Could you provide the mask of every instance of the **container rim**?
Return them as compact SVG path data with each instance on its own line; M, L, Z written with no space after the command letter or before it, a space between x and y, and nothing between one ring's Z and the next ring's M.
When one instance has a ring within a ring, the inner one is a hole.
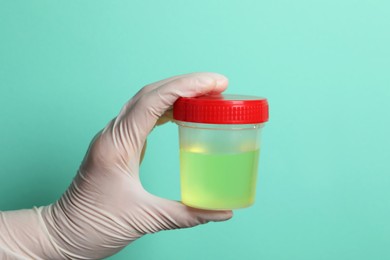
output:
M260 123L240 124L219 124L199 123L189 122L177 120L173 120L172 122L173 122L180 126L184 127L197 129L214 130L234 130L232 131L239 130L248 130L259 129L264 127L265 123Z

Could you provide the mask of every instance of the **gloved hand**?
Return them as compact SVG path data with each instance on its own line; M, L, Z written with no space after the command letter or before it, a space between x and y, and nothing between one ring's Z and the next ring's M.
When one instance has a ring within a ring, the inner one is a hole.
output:
M232 217L232 211L210 211L191 208L180 203L155 196L147 192L142 186L139 176L139 165L142 158L147 136L156 124L161 124L171 119L171 107L178 97L192 97L210 93L220 93L227 87L228 81L224 76L213 73L195 73L166 79L149 85L140 90L122 109L117 117L112 120L93 140L75 178L69 188L59 200L51 205L34 209L4 212L0 213L0 259L13 259L17 256L35 259L100 259L114 254L136 239L146 234L164 230L191 227L211 221L222 221Z

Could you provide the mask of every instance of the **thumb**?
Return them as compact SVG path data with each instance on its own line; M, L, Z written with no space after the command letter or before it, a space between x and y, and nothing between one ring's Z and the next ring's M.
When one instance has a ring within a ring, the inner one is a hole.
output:
M210 93L220 93L226 89L228 82L227 78L220 74L212 73L195 73L172 80L146 93L140 97L126 114L121 119L123 124L127 130L129 140L131 140L138 144L132 143L140 149L145 141L147 136L154 126L159 118L163 115L166 110L170 108L179 97L192 97L199 96Z
M152 211L155 215L153 219L154 224L155 228L154 227L153 233L161 230L167 230L192 227L212 221L215 222L225 221L233 217L233 212L230 210L210 210L198 209L187 206L179 202L153 196L153 207Z

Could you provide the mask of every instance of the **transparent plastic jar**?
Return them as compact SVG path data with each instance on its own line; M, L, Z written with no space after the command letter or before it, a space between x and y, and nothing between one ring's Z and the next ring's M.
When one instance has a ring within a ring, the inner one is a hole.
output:
M179 127L180 159L181 192L182 202L191 207L214 210L233 209L248 207L254 203L259 159L261 130L268 118L268 104L265 98L249 96L233 95L210 95L194 98L180 98L174 105L174 118Z

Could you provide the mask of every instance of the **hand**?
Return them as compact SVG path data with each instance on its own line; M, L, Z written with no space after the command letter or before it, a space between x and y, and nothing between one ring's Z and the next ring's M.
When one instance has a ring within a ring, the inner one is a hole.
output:
M139 176L139 165L142 159L147 136L156 124L162 124L172 119L171 107L178 97L192 97L210 93L220 93L226 89L228 81L224 76L212 73L195 73L166 79L149 85L143 88L129 101L124 106L117 117L110 122L93 140L76 176L72 184L60 200L42 210L42 216L52 240L61 256L74 259L96 259L106 257L119 251L131 242L145 234L157 232L163 230L191 227L211 221L220 221L229 219L232 215L232 211L210 211L191 208L180 203L155 196L147 192L142 186Z

